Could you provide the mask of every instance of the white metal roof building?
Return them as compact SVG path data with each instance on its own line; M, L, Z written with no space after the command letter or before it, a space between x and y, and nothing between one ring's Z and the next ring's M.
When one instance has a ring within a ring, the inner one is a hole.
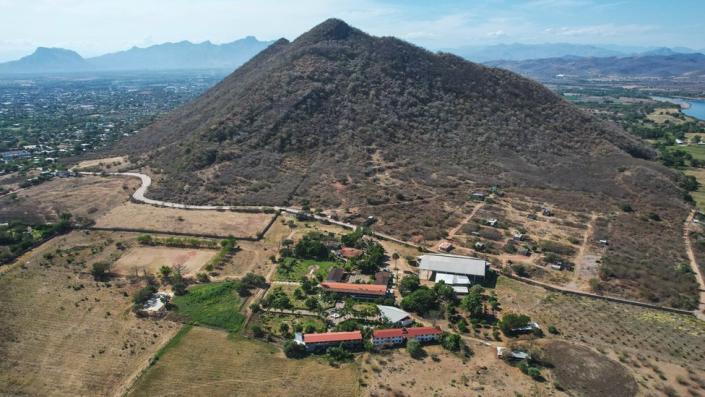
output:
M473 278L484 277L486 273L487 261L482 259L465 256L445 254L426 254L419 257L419 268L422 270L440 273L444 273L458 275L473 276Z
M466 275L452 274L437 272L435 278L434 282L444 281L445 284L454 285L467 285L471 284L471 281Z
M413 322L410 317L410 314L396 307L390 306L381 305L377 305L380 312L381 316L388 320L390 323L395 324L399 323L405 326Z

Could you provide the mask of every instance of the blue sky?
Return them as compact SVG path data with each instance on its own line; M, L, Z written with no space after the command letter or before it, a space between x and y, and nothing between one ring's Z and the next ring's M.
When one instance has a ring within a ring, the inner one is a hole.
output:
M189 40L198 42L208 40L219 43L250 35L263 39L294 38L328 17L337 17L374 35L393 35L434 50L438 49L504 43L532 43L563 42L589 44L615 44L637 46L684 46L699 49L705 48L705 0L656 1L652 0L495 0L473 1L445 0L428 1L412 0L300 0L294 1L272 0L247 1L233 0L0 0L0 61L27 54L37 46L51 46L75 49L85 56L169 41Z

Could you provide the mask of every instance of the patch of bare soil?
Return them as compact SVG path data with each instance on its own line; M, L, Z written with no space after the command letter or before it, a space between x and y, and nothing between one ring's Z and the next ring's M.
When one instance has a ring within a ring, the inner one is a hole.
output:
M115 207L127 201L139 184L139 180L132 178L86 176L78 178L58 178L16 193L16 198L6 196L0 199L0 221L20 220L30 223L42 223L56 221L61 213L70 213L76 218L96 219Z
M261 232L274 215L262 213L250 213L226 211L200 210L193 210L166 208L128 202L118 206L96 221L96 227L117 228L125 228L169 232L173 231L184 233L204 234L220 236L253 237Z
M599 396L628 397L636 395L638 388L636 381L623 365L584 346L561 341L550 341L543 346L544 357L554 366L553 371L561 387L565 388L581 396Z
M178 266L182 268L182 274L187 276L196 274L215 255L217 251L213 250L176 248L164 247L136 247L131 249L120 257L113 266L112 271L117 274L124 276L129 276L137 272L142 273L146 272L153 274L157 273L162 266L166 266L171 267Z

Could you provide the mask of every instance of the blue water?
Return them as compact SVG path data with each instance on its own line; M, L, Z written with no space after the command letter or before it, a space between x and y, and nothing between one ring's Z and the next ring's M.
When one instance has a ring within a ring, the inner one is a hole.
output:
M705 101L701 100L690 100L686 101L690 104L690 107L686 109L682 109L682 112L689 116L697 118L701 120L705 120Z

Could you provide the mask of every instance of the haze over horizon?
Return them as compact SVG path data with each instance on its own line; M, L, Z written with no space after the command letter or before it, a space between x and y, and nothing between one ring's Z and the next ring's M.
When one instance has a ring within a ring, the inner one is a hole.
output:
M261 40L292 39L316 24L330 17L340 18L372 34L380 36L395 36L432 50L504 43L561 43L628 46L637 47L688 47L702 51L705 26L698 19L705 11L705 3L692 0L680 2L678 8L658 1L552 0L486 0L469 3L457 0L441 0L431 4L423 1L371 0L333 2L324 0L306 0L292 4L280 4L272 0L260 2L219 0L203 0L196 3L185 0L156 0L145 4L136 0L110 0L95 2L84 0L40 0L29 3L16 0L0 0L0 62L25 56L40 46L73 49L86 58L136 46L143 47L155 44L184 41L224 43L248 36L254 36Z

